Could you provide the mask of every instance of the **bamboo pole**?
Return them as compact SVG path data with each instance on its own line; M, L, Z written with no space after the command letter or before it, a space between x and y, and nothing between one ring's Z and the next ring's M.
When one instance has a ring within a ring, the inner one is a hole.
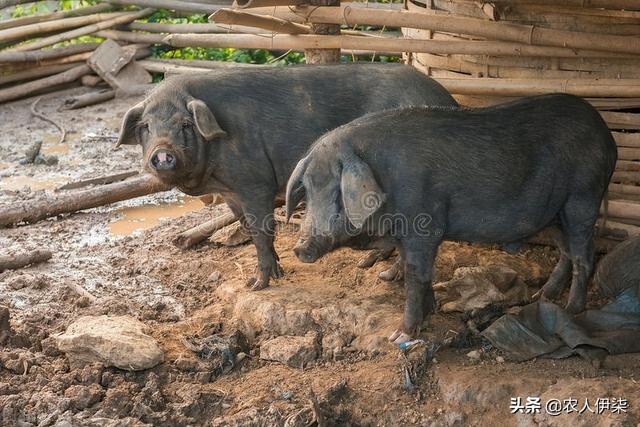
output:
M66 71L52 76L4 89L0 89L0 103L24 97L37 91L58 85L75 81L83 76L92 72L91 68L88 65L84 64L83 65L79 65Z
M423 53L416 55L415 61L419 62L424 66L469 74L479 77L504 78L559 79L606 77L603 72L593 71L579 71L553 70L529 68L506 67L477 64L448 56L441 56ZM640 78L640 70L635 74L626 76Z
M52 257L52 253L48 250L41 249L32 252L15 255L6 255L0 256L0 273L6 270L15 270L29 265L36 264L48 261Z
M100 84L104 82L101 77L93 74L89 74L81 77L81 83L83 86L92 87L98 86Z
M612 183L609 186L609 192L616 193L624 195L640 195L640 186L628 185Z
M273 17L261 15L256 15L249 13L236 11L228 9L220 9L208 18L217 23L233 25L240 25L250 27L254 27L278 33L297 34L307 34L311 31L309 27L304 25L299 24Z
M30 80L63 72L82 64L77 62L75 63L71 63L37 67L24 71L16 73L4 75L0 75L0 85L11 83L24 80Z
M640 221L640 203L638 202L617 200L610 200L608 204L608 213L611 217L622 218L630 219L636 221Z
M123 181L84 190L59 193L51 197L14 203L0 209L0 228L24 222L36 222L43 219L61 214L74 212L97 207L158 192L169 190L171 187L162 183L148 173Z
M245 33L263 33L265 32L255 28L248 27L230 28L231 27L217 25L213 23L197 24L175 24L153 23L132 22L122 28L126 30L145 31L152 33L206 33L210 34L215 33L232 33L236 32Z
M234 222L238 219L232 211L227 207L223 213L213 219L183 232L175 236L173 240L174 245L182 249L187 249L206 239L219 229Z
M569 57L597 55L604 57L612 54L605 52L585 51L555 47L539 46L532 46L514 43L487 41L448 41L409 39L403 38L365 37L345 35L337 36L297 35L289 35L277 34L271 37L242 34L172 34L163 39L164 43L177 47L247 48L252 49L287 50L322 48L398 52L430 53L439 54L466 54L504 56L516 56Z
M262 64L253 64L229 62L206 60L186 60L180 59L158 58L143 60L138 62L144 65L150 66L157 65L185 66L191 68L200 68L217 70L221 69L236 68L246 68L267 67L270 65Z
M103 102L113 99L116 95L116 91L112 89L104 89L99 91L93 92L66 99L63 104L62 109L69 110L81 108Z
M413 28L471 35L495 40L508 41L529 45L552 46L575 49L584 49L623 53L640 54L640 38L567 31L483 20L471 18L400 11L381 10L346 7L322 7L316 8L300 7L293 10L280 7L274 7L271 15L286 20L292 15L304 18L304 22L334 24L350 26L363 24L393 27Z
M17 47L11 50L20 51L37 49L57 43L85 35L94 33L98 31L107 29L116 25L128 23L137 19L145 17L154 12L154 9L147 8L140 11L133 12L100 22L89 25L70 31L43 38L33 42L23 45Z
M296 6L304 4L308 4L309 2L305 0L235 0L234 4L237 8L241 9L262 7L285 6Z
M640 162L631 160L621 160L619 159L616 164L616 171L635 171L640 172ZM619 158L620 156L620 151L626 149L618 147ZM633 150L635 149L631 149L629 150Z
M17 5L27 3L32 1L34 0L0 0L0 10L6 8Z
M166 36L163 34L150 34L135 32L112 30L103 30L95 33L97 36L110 39L116 41L131 43L148 44L164 44L163 40Z
M640 114L627 113L613 112L601 112L602 117L605 119L610 128L617 129L640 129Z
M11 62L41 62L39 61L54 59L85 52L90 52L94 50L98 47L99 43L83 43L79 44L75 44L64 47L21 52L13 51L0 51L0 63Z
M640 2L636 0L492 0L493 3L514 5L529 4L541 5L560 6L567 6L583 8L623 9L628 10L640 10Z
M133 5L146 8L167 9L177 11L197 13L208 14L212 13L221 8L230 7L226 5L204 4L179 0L107 0L109 3L124 6L128 6Z
M0 30L11 28L21 27L37 23L67 18L83 16L99 13L107 12L113 9L112 5L105 3L95 5L76 9L55 12L46 14L29 16L1 21L0 22Z
M20 27L7 29L0 31L0 42L15 40L27 37L32 38L42 34L50 33L79 27L107 20L117 17L127 15L127 12L115 12L113 13L102 13L85 16L75 17L22 26Z
M579 8L553 5L535 4L518 5L517 7L501 8L504 12L500 15L508 19L510 11L525 11L529 13L539 15L551 12L567 16L575 16L581 19L586 19L590 22L598 22L603 23L607 18L612 23L617 23L632 24L640 18L640 12L636 11L626 10L597 9L591 8Z
M627 183L640 184L640 173L636 171L614 171L611 181L617 183Z
M205 73L213 71L209 68L194 67L165 63L161 63L153 61L144 60L142 61L138 61L139 65L149 72L155 73L178 74L189 74Z
M623 147L640 148L640 133L631 133L615 132L611 132L618 146Z
M535 95L549 93L566 93L586 97L640 97L640 79L627 79L623 80L609 79L503 79L477 78L437 78L438 82L444 86L449 92L458 94L471 95L523 96Z
M640 149L636 148L635 148L618 147L618 159L623 160L636 160L636 161L640 160ZM640 163L638 163L639 170L640 170Z

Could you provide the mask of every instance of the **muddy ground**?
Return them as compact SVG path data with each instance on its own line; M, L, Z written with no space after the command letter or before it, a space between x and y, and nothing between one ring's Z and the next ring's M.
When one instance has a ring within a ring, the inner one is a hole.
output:
M403 292L400 284L383 282L376 276L394 260L384 261L365 271L355 266L364 253L341 249L313 265L301 264L291 252L296 236L295 226L280 227L276 244L286 276L266 290L251 294L243 285L257 263L252 245L229 248L206 242L187 252L172 246L171 239L178 232L212 217L221 207L204 207L200 201L169 192L24 226L0 230L0 253L46 247L55 253L48 263L0 274L0 304L10 308L12 336L0 353L0 417L3 425L117 426L142 425L310 425L318 412L327 425L523 425L637 426L640 421L640 355L610 356L600 368L578 358L513 363L477 338L458 339L455 348L444 348L431 355L421 345L407 355L390 345L385 338L399 322L402 311ZM118 100L72 112L57 112L65 95L85 89L75 89L44 96L38 108L63 123L69 133L67 143L57 146L54 127L29 115L30 99L0 106L0 206L36 196L71 181L139 168L139 148L112 149L121 116L136 99ZM95 365L72 370L52 338L81 315L129 315L144 322L165 351L165 362L147 371L131 372ZM517 271L534 293L547 277L558 255L553 248L532 246L513 256L496 248L447 243L440 249L436 281L449 280L456 267L505 264ZM316 346L318 358L297 368L259 359L261 344L278 336L308 336ZM544 412L545 401L575 398L581 410L586 398L594 411L597 398L625 398L630 405L623 413L610 410L554 415ZM187 343L214 337L233 338L244 356L232 366L188 349ZM438 315L434 316L422 338L439 339L465 329L465 315ZM42 138L44 154L58 156L57 165L20 165L28 146ZM511 398L540 397L543 407L537 414L510 413ZM473 359L466 354L481 349L481 358ZM313 391L320 409L314 410L310 397ZM592 304L599 300L595 291L590 291Z

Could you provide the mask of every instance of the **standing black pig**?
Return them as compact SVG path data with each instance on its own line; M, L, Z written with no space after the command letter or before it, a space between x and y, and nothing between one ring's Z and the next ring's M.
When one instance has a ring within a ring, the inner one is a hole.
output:
M148 98L128 111L124 117L118 144L142 144L145 168L162 180L190 195L221 193L230 207L251 232L258 256L258 277L250 279L249 284L255 290L268 286L270 277L279 278L282 274L273 245L274 220L272 216L276 194L284 188L290 173L312 143L324 133L367 113L402 106L435 105L458 105L442 86L410 67L399 65L359 64L355 65L302 66L274 68L220 70L205 74L176 77L165 82L152 92Z
M435 302L431 282L433 265L439 245L443 239L487 243L515 243L528 238L547 226L558 224L561 229L561 258L543 289L545 297L557 297L573 276L567 309L574 313L584 310L589 276L592 270L594 225L617 158L616 145L606 125L596 110L579 98L567 95L544 95L487 108L471 110L456 108L407 108L370 114L324 135L296 167L287 185L287 215L306 194L307 214L301 237L294 251L303 262L313 262L332 249L362 240L362 236L390 235L396 238L404 261L406 301L402 326L389 338L401 343L416 334L425 316L435 310Z

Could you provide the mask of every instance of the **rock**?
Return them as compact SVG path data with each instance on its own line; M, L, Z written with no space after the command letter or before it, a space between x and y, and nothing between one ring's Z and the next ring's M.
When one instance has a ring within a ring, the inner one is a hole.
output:
M55 337L59 349L66 354L70 364L75 367L81 367L89 363L101 362L107 367L111 366L127 370L141 370L150 368L162 362L165 354L154 339L144 333L146 325L129 316L83 316L70 325L65 332Z
M216 270L207 278L207 281L211 283L215 283L219 281L221 277L221 275L220 271Z
M495 360L496 360L497 363L504 363L505 361L504 357L501 356L497 356Z
M480 359L481 355L481 352L478 350L473 350L466 354L467 357L471 359L476 360Z
M292 367L299 368L314 360L318 357L317 345L315 335L311 333L303 337L297 336L280 336L263 343L260 348L260 359L275 361L288 365Z
M215 232L209 239L210 242L225 246L232 247L241 245L250 241L251 237L248 231L244 228L240 222L235 222Z
M11 334L10 321L10 313L8 308L0 305L0 346L4 345L9 338Z
M78 385L72 385L66 389L64 395L70 399L70 405L74 410L80 411L85 409L100 401L105 393L98 384L92 384L88 386Z

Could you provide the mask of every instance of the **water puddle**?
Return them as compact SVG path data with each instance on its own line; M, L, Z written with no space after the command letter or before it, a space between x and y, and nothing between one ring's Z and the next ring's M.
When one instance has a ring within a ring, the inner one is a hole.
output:
M119 236L127 236L139 231L151 228L159 224L163 219L175 218L200 209L204 206L203 202L196 198L186 196L173 203L155 204L121 208L116 212L123 215L121 219L114 221L109 224L109 229L112 234Z
M67 182L67 178L59 177L51 177L44 179L40 179L28 176L17 175L8 177L0 178L0 189L3 190L16 191L24 189L25 187L29 187L31 191L46 190L51 190Z
M70 148L68 143L57 143L61 135L53 134L45 134L43 137L43 144L41 148L41 153L45 155L58 154L56 155L68 153Z

